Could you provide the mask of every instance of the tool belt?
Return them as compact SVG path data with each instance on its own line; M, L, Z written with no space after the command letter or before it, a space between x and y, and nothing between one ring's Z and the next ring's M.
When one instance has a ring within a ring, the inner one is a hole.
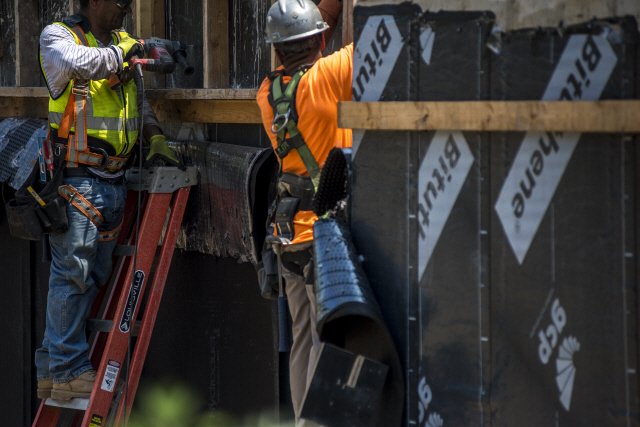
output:
M44 234L58 234L66 232L69 227L67 215L67 205L72 204L91 220L97 228L102 224L103 218L99 211L73 187L62 182L66 176L84 176L93 177L82 167L69 168L65 167L66 148L60 144L52 143L54 154L54 173L49 182L41 182L40 177L40 168L37 162L28 178L12 199L6 205L6 211L11 235L18 238L29 240L41 240ZM105 241L115 239L119 233L121 225L112 230L100 232L99 241ZM43 204L37 201L28 190L28 186L32 188L42 200ZM69 171L76 172L69 175Z
M312 210L313 204L313 197L315 193L315 189L311 178L291 173L282 173L278 183L278 201L275 212L275 223L277 234L293 241L295 234L293 222L295 215L300 211L308 211Z
M103 170L117 171L123 169L127 169L133 163L129 161L130 155L120 157L113 155L114 148L108 143L97 138L87 137L88 146L88 150L84 152L78 153L77 163L81 165L88 166ZM50 138L56 155L60 155L64 154L65 158L68 148L68 140L58 137L58 129L50 128ZM74 134L72 131L70 135Z

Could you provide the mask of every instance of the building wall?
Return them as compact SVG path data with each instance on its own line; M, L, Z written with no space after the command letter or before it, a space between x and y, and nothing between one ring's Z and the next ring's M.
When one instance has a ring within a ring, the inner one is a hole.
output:
M489 10L496 14L496 22L505 30L543 26L557 26L561 21L565 26L586 21L594 17L602 18L616 16L631 15L640 21L640 3L636 0L530 0L526 1L510 0L413 0L412 2L420 5L425 10L436 12L440 10L457 11L474 11ZM363 5L398 4L403 0L361 0L356 4Z

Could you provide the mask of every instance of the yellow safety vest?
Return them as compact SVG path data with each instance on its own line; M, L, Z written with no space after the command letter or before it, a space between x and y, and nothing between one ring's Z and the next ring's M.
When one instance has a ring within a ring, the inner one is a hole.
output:
M112 90L108 79L88 81L88 89L84 106L86 115L86 135L100 139L109 143L114 147L117 156L126 156L133 147L138 137L138 127L137 90L134 80L126 81L118 88ZM49 107L49 124L53 128L58 130L71 94L75 81L71 80L59 98L53 98L50 92ZM69 29L74 36L76 43L97 48L99 44L91 32L74 31L80 27L72 28L60 22L55 23ZM116 34L112 34L114 42L118 42ZM70 130L72 132L76 131L74 123ZM86 39L79 37L78 33L85 35ZM40 63L42 68L42 58L40 54Z

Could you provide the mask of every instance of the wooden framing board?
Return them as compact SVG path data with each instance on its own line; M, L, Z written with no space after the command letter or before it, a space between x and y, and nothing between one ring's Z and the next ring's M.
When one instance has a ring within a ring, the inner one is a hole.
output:
M147 39L153 37L165 38L165 5L164 0L138 0L133 3L133 34L142 39ZM156 85L164 87L164 76L158 76L147 73L143 75L145 87L153 87L154 81Z
M353 9L356 4L357 0L342 0L343 4L342 21L342 43L343 47L353 42Z
M170 99L193 100L215 99L220 100L255 100L257 95L258 89L162 89L156 90L150 89L145 91L147 99Z
M256 100L158 100L150 99L149 101L153 108L160 122L180 122L203 123L262 123L262 116Z
M48 98L48 91L46 87L8 87L0 86L0 99L5 98Z
M158 117L162 121L221 123L262 123L260 111L255 100L258 89L158 89L146 91L146 95ZM40 118L48 118L48 90L43 87L27 87L23 88L9 87L0 87L0 117L16 116Z
M255 100L258 89L148 89L144 91L148 99L170 99L193 100L198 99L202 100L206 99L227 100ZM38 98L48 98L48 92L46 87L0 87L0 98L6 97L11 98L19 97Z
M15 34L15 68L16 72L15 76L16 86L37 86L40 82L40 67L37 54L37 50L39 45L40 24L38 16L38 0L14 0Z
M203 0L203 44L204 88L225 88L229 86L229 8L228 0Z
M475 131L547 131L623 133L640 133L640 100L606 100L602 101L469 101L443 102L338 102L338 127L343 128L375 130L452 130Z
M15 116L37 118L48 119L48 98L32 97L33 98L9 97L0 97L0 118L10 117Z

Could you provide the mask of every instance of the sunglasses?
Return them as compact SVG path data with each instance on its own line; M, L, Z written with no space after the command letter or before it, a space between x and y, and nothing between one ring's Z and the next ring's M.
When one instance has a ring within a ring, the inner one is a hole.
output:
M127 9L133 2L133 0L118 0L116 3L118 7L119 7L122 9Z

